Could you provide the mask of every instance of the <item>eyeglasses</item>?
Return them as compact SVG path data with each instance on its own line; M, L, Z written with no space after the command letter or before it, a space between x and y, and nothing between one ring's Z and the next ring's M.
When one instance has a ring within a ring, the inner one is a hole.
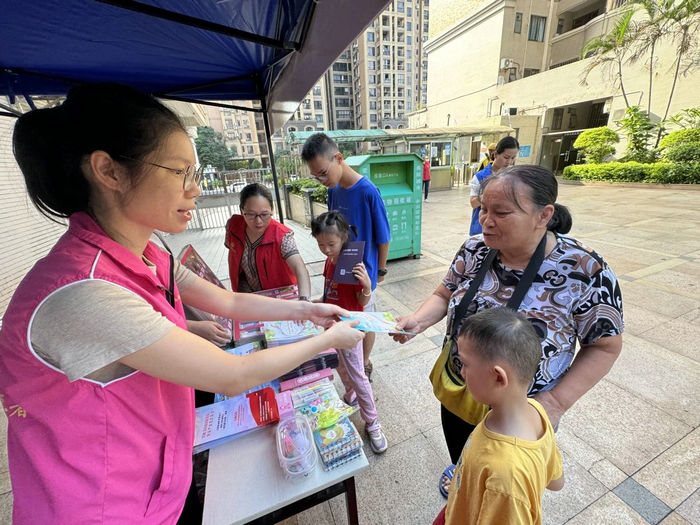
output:
M327 166L322 172L318 173L310 173L316 180L327 179L328 177L328 173L333 163L336 162L336 158L334 156L329 162Z
M269 212L265 212L257 214L252 212L243 212L242 215L247 219L252 221L258 218L259 218L264 221L268 220L272 215L273 214Z
M121 158L150 165L171 171L177 175L183 177L183 190L188 191L199 186L202 180L203 172L203 165L198 166L190 165L183 169L176 169L150 162L137 159L122 155L119 155Z

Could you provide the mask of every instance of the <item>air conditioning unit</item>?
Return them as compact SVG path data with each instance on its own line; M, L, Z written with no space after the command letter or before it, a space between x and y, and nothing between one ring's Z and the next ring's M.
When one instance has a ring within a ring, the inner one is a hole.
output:
M516 64L514 60L510 58L501 58L500 63L500 69L507 69L511 68L516 67Z
M518 108L516 107L508 107L504 105L501 109L501 116L513 116L517 115Z

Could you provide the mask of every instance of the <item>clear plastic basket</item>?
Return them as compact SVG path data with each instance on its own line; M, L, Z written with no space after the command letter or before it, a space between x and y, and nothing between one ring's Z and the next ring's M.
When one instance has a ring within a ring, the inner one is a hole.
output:
M317 460L317 454L313 436L307 417L300 415L295 416L282 421L278 424L276 438L279 463L288 479L296 479L305 477L316 468Z

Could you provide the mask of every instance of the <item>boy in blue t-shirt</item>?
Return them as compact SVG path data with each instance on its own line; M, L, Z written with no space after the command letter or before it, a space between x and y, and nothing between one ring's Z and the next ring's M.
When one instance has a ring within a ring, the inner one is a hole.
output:
M323 133L316 133L307 139L303 147L301 157L308 166L311 175L328 188L328 210L339 210L349 223L358 229L357 240L365 241L363 261L372 282L372 296L364 311L374 311L376 300L374 291L378 282L382 281L387 273L386 265L390 239L390 229L386 210L378 189L371 181L356 172L346 163L335 142ZM363 354L366 374L369 378L373 369L369 356L374 343L374 333L367 333L363 343Z

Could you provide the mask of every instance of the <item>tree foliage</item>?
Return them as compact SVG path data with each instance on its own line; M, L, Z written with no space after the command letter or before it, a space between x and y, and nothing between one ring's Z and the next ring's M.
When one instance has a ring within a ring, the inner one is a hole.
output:
M230 150L224 143L222 135L210 127L197 127L197 137L195 140L195 144L200 162L203 166L210 165L220 170L227 169L230 164L230 160L232 155Z
M649 115L637 105L626 108L625 117L617 121L618 126L625 134L627 138L627 152L625 160L629 161L648 162L653 162L656 158L656 153L650 146L654 136L657 125L651 122Z
M615 151L613 144L619 142L619 135L613 130L605 126L601 127L588 129L582 132L577 138L573 145L576 148L582 150L586 162L595 164L603 162L605 157L614 153Z

